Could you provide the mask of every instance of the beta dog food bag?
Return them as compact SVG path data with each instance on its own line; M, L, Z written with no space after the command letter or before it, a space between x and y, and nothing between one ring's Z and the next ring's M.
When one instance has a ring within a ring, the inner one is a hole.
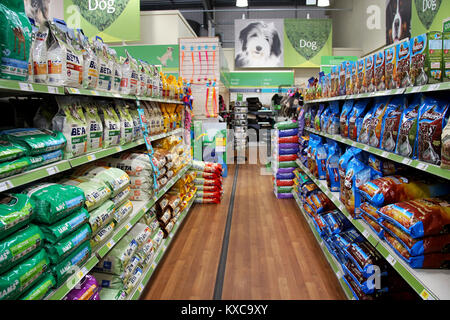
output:
M396 64L394 78L397 88L404 88L410 86L411 82L409 73L410 69L410 62L411 48L409 40L405 39L396 45Z
M120 94L136 95L137 91L138 82L139 82L138 68L136 60L132 57L126 49L125 51L126 57L122 61L122 80L120 86Z
M388 103L387 108L382 121L382 127L380 141L380 148L387 151L392 152L395 150L396 144L398 137L399 126L401 118L403 111L407 104L407 99L403 96L398 96L400 97L395 97Z
M33 216L33 208L29 197L23 194L0 194L0 240L12 234L29 223Z
M97 109L99 110L99 114L102 120L103 128L103 142L105 148L121 144L120 143L121 123L119 117L115 111L113 106L108 103L102 106L104 107Z
M115 106L115 110L120 120L120 142L122 145L131 142L133 139L133 120L129 112L128 111L128 107L126 103L122 100L116 100Z
M396 72L396 45L392 45L389 47L385 48L385 87L387 90L391 90L396 88L395 76Z
M86 121L87 148L87 152L93 151L99 149L103 148L103 124L98 112L99 106L95 102L88 100L90 99L85 99L82 103L83 108Z
M410 72L411 84L415 86L419 86L431 83L440 83L442 80L442 59L443 53L442 51L443 47L442 32L437 31L434 31L411 38L410 42L411 52Z
M111 91L114 92L118 93L120 90L120 85L122 78L122 66L115 50L111 48L108 48L108 52L109 58L112 62L111 64L113 67L112 76L113 74L112 82L112 86Z
M417 139L418 131L418 119L420 114L423 109L422 105L423 101L423 95L414 95L412 100L405 108L402 113L399 126L398 135L395 152L400 155L414 159L416 158Z
M130 179L128 175L123 170L116 168L97 166L91 166L79 170L77 173L84 176L103 183L109 187L112 192L111 197L115 196L127 187L128 187L130 183Z
M112 60L110 60L107 52L107 48L100 37L97 36L93 41L93 48L98 60L99 76L98 75L97 89L101 91L110 91L113 85L113 71L114 65Z
M385 80L385 52L386 51L382 50L374 54L374 72L373 83L376 91L382 91L386 89Z
M94 49L92 45L89 41L89 38L85 36L81 29L77 29L77 35L79 39L82 53L83 57L83 77L82 84L83 88L90 89L96 89L98 84L99 74L99 66L98 59L95 53Z

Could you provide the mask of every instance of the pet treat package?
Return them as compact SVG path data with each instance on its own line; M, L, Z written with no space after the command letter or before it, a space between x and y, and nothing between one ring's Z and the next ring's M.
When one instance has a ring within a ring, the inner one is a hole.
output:
M94 102L88 99L87 99L82 102L86 122L87 152L93 151L99 149L103 148L103 124L98 112L98 105Z
M365 92L371 92L375 91L374 82L374 55L370 55L364 58L365 67L364 65L364 71L363 90Z
M319 104L319 107L316 114L314 119L313 120L313 125L315 130L320 131L321 131L321 116L324 111L325 107L325 105L323 104Z
M342 110L340 116L340 133L342 137L346 138L349 136L348 127L348 121L350 117L351 112L353 109L354 100L346 100L342 106Z
M33 216L33 209L32 204L28 196L23 194L7 194L5 193L0 195L0 240L7 237L26 225L30 222Z
M84 117L83 109L78 99L68 96L57 97L57 101L59 106L59 111L52 120L52 128L56 131L62 132L67 141L65 150L65 154L68 158L77 157L87 152L87 125L85 115Z
M444 233L448 233L448 226L450 223L450 206L449 202L443 199L435 198L428 198L424 199L413 200L387 205L378 210L378 212L382 218L390 222L407 234L411 237L416 239L421 237L437 235Z
M345 80L345 87L346 93L347 95L351 95L353 91L352 84L352 75L353 67L355 62L353 61L346 61Z
M315 156L316 166L316 167L318 171L318 179L321 180L326 180L327 169L326 165L327 157L327 150L324 144L320 143L319 143L316 148Z
M410 68L410 64L411 48L409 40L405 39L400 42L396 45L396 59L395 64L396 62L394 78L397 88L403 88L407 87L411 85L410 74L409 76Z
M24 193L27 194L31 201L35 215L34 220L44 224L52 224L61 219L67 216L84 205L85 199L84 192L79 188L75 186L63 185L48 183L42 183L24 190Z
M99 108L99 115L102 120L103 128L103 145L105 148L113 146L120 144L121 124L120 120L112 105L107 102L106 101L102 108Z
M437 165L440 165L441 161L441 138L442 132L448 121L448 115L449 103L445 100L434 98L426 97L418 120L417 155L418 160L423 161Z
M396 146L395 153L410 158L415 159L416 155L418 128L418 119L420 114L423 109L422 105L424 97L421 95L416 94L403 110L400 121Z
M338 66L339 68L339 89L338 91L339 95L346 95L346 72L347 62L343 62Z
M56 264L60 262L69 255L77 249L82 244L90 239L92 234L91 229L88 224L84 224L84 225L66 237L54 244L47 244L45 247L49 258L52 264Z
M371 173L370 168L362 162L356 158L352 158L348 164L346 172L345 179L341 181L341 185L343 182L343 195L340 196L343 197L343 202L345 206L349 212L353 217L358 217L360 212L359 205L360 207L361 199L360 195L357 191L359 186L369 181L371 177Z
M396 88L395 73L396 75L396 45L392 45L384 49L385 61L385 86L386 90L391 90Z
M350 221L338 210L335 210L330 212L323 215L323 217L331 233L331 234L335 234L340 233L344 231L350 227L351 225Z
M363 87L364 83L365 65L365 60L366 59L362 58L357 61L357 81L356 92L353 93L356 94L364 93L364 89Z
M356 243L352 243L345 249L347 257L352 261L359 270L366 278L371 276L375 271L374 266L378 266L382 271L386 266L386 262L382 255L367 241Z
M376 102L375 103L366 113L362 119L361 126L361 127L358 131L357 138L358 142L369 145L369 131L371 127L373 120L373 116L377 105Z
M52 288L56 285L56 281L52 274L50 273L46 273L44 277L23 294L20 298L20 300L42 300L51 292Z
M71 254L66 258L59 263L51 267L53 275L54 275L58 286L62 284L69 277L77 271L76 267L80 267L82 265L87 261L91 254L91 247L89 241L86 241Z
M323 132L327 133L332 135L339 134L340 128L340 113L339 102L337 101L331 101L328 109L329 113L328 117L325 122L324 128L322 128Z
M363 121L364 117L364 114L365 110L369 108L369 99L362 99L356 101L350 114L350 116L348 122L348 137L352 140L357 141L359 136Z
M32 28L30 22L25 14L24 3L21 1L3 1L0 5L0 24L2 27L0 30L0 78L21 81L26 81L28 76L28 61L30 52L32 33Z
M339 158L338 167L339 174L340 178L340 198L341 202L344 202L343 197L345 193L344 190L344 180L346 176L347 167L350 162L350 160L356 156L356 157L360 158L360 154L362 153L362 150L357 148L351 147L346 150L343 155Z
M38 226L33 225L29 225L16 233L0 241L0 250L1 254L0 267L0 274L12 268L31 255L36 252L39 248L43 246L44 236Z
M383 118L382 123L380 142L380 148L390 152L394 152L396 144L398 137L399 126L401 118L403 111L407 104L407 99L403 95L398 97L394 97L388 104Z
M409 179L398 175L392 176L382 177L365 183L359 186L358 189L359 193L371 204L376 207L381 207L385 205L411 200L432 197L442 196L450 193L450 185L443 183L428 183L420 181L409 180Z
M70 291L62 300L93 300L94 296L100 291L100 287L97 281L94 276L88 274L80 281L79 285Z
M410 42L411 52L410 72L411 84L415 86L424 85L430 83L441 83L443 72L442 68L443 46L442 32L438 31L433 31L411 38Z
M81 87L83 78L83 57L81 48L76 39L73 29L68 28L64 20L54 19L49 24L49 34L47 38L48 84L55 85L73 87Z
M0 133L3 137L5 139L14 144L18 144L26 149L26 154L30 156L37 155L50 152L64 148L66 144L66 139L62 133L45 129L23 128L13 129L2 131Z
M43 233L44 233L45 241L52 244L56 243L69 235L86 223L89 222L89 214L86 209L82 207L67 217L51 225L41 225L39 226Z
M376 53L375 53L373 57L374 61L374 74L373 81L374 87L376 91L382 91L386 89L385 82L385 52L386 51L382 50Z

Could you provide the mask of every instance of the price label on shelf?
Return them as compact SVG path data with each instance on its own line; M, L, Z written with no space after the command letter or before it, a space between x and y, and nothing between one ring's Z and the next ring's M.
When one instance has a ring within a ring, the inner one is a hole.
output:
M387 261L393 266L395 265L396 261L396 259L389 254L386 258Z
M402 161L403 164L410 165L412 163L412 159L404 158Z
M426 170L428 168L428 164L423 163L419 163L416 168L420 169L421 170Z
M365 229L362 233L362 235L366 238L370 237L369 236L369 232L366 230Z
M94 155L88 155L87 157L89 161L92 161L96 160L96 156Z
M121 98L121 95L117 93L113 93L112 95L114 96L112 97Z
M412 87L409 91L409 92L414 93L418 92L423 88L420 86L415 86L417 87Z
M115 245L115 241L112 239L106 244L109 249L110 249Z
M341 271L337 271L336 274L336 275L338 279L342 278L343 275Z
M19 86L21 90L26 91L34 91L32 84L21 82L19 82Z
M116 149L116 152L121 152L122 151L122 147L120 146L118 146L114 149Z
M425 289L424 288L420 294L421 297L425 300L431 300L433 299L430 293Z
M156 265L154 261L151 265L151 268L154 270L156 267Z
M51 167L46 169L49 175L53 175L59 172L59 169L55 166Z
M439 90L440 85L438 82L437 84L433 84L429 86L429 91L432 91Z
M47 86L47 89L50 94L57 94L58 92L58 88L53 86Z
M68 89L70 93L75 94L79 94L80 92L78 89L74 88L70 88Z
M12 183L8 180L6 181L4 181L0 183L0 192L2 192L8 189L13 187Z
M84 267L79 271L77 273L77 277L80 281L88 272L88 270Z
M381 154L382 157L387 158L389 154L387 151L383 151Z
M142 284L142 283L138 286L137 291L138 289L139 293L143 293L142 292L144 288Z
M129 223L125 225L125 228L127 231L132 227L130 223Z
M99 94L97 91L93 90L92 90L89 92L93 95L98 96Z
M368 151L370 148L368 145L364 145L363 150Z

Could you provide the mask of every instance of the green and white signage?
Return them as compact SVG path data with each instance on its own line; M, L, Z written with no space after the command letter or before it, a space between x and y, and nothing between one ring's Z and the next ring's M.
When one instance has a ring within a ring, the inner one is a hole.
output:
M442 31L443 26L443 22L450 16L450 1L446 0L413 0L412 3L411 30L411 35L416 36L425 33L429 31Z
M230 88L258 88L277 87L281 85L294 85L294 72L292 71L272 72L268 71L260 72L247 72L230 72L229 74Z
M100 36L104 42L136 41L140 40L140 0L64 0L64 19L70 28L81 28L89 38Z

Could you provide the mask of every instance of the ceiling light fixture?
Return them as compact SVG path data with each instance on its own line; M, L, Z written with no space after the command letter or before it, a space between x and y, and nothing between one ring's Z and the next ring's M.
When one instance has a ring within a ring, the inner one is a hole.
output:
M316 5L316 0L306 0L306 5Z
M248 1L246 0L237 0L236 2L236 6L239 7L248 7Z
M318 0L317 6L320 7L326 7L330 6L330 1L328 0Z

